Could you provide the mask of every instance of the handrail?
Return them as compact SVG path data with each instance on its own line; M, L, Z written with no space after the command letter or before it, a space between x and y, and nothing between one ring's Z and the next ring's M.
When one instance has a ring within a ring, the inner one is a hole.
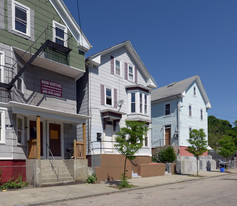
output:
M58 182L59 178L59 168L56 163L56 161L50 148L49 147L49 146L46 142L46 145L52 158L51 160L49 157L49 159L51 166L55 172L57 179ZM56 172L55 167L57 168L57 170ZM54 165L54 161L55 163L56 166L55 166ZM52 159L52 163L51 161Z

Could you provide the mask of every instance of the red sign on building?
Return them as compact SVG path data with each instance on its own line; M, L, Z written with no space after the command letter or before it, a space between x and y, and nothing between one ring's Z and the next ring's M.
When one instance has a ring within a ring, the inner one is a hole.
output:
M41 80L41 93L51 95L58 97L62 97L62 85L57 83L46 80Z

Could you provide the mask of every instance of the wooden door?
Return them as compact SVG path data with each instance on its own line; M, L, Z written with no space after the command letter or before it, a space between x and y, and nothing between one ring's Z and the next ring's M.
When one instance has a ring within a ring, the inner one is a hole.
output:
M166 127L165 130L165 145L171 145L171 128L170 127Z
M61 156L61 126L60 124L56 124L50 123L49 126L49 142L50 146L49 147L54 157L55 156ZM48 155L51 156L51 153Z
M36 121L30 121L29 124L30 129L29 130L29 134L30 140L32 140L36 139L37 136L36 131ZM43 124L44 123L40 122L40 139L41 143L40 141L41 149L40 149L41 151L41 156L43 156Z

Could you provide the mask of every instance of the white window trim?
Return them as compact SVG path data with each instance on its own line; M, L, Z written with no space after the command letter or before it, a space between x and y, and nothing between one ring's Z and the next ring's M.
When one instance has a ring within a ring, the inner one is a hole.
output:
M4 73L5 61L5 53L2 51L0 51L0 64L1 62L0 66L1 72L0 82L4 83L4 79L5 71Z
M105 98L105 106L114 107L114 92L113 88L108 86L104 86L104 92L105 96L104 94ZM110 89L111 91L111 105L107 104L106 101L107 96L106 93L106 89Z
M12 29L17 32L24 35L30 36L30 27L31 29L30 21L31 23L30 14L30 8L20 3L13 0L12 3ZM19 31L15 29L15 7L16 5L20 7L21 7L26 10L27 19L26 32L26 33Z
M122 62L123 64L122 60L115 59L114 62L114 75L120 77L122 77L123 72L122 71L122 64L123 66ZM116 74L116 61L120 62L120 75Z
M53 21L52 25L53 23L53 29L52 27L53 31L53 42L57 42L55 41L56 35L56 27L60 28L60 29L64 30L64 39L62 39L58 37L56 37L64 41L64 47L67 47L68 46L67 37L67 27L62 24L59 23L54 20Z
M193 96L196 97L197 95L197 87L195 85L193 88Z
M193 109L191 104L189 104L188 109L188 116L191 118L193 115ZM190 114L190 110L189 109L191 106L191 116Z
M2 125L1 131L1 135L0 144L5 144L5 126L6 128L5 123L5 110L7 109L3 108L0 108L1 122L1 127Z
M200 120L203 121L204 119L204 111L201 107L200 109ZM202 118L201 119L201 117L202 117Z
M16 131L17 145L24 145L24 138L25 134L24 136L25 130L25 126L24 117L20 115L17 115L16 118ZM22 121L22 137L21 142L18 142L18 119L21 119Z
M135 67L133 65L129 64L128 65L127 77L128 81L135 82ZM133 71L133 78L131 81L129 78L129 66L132 67Z
M132 90L130 91L129 91L128 95L128 99L129 111L128 109L129 114L131 114L144 115L149 116L149 108L150 110L149 103L149 94L145 92L143 92L140 90ZM131 109L131 102L132 104L131 99L132 93L136 94L135 95L135 112L132 112ZM140 112L140 94L142 94L142 112ZM145 94L147 97L147 111L145 114Z

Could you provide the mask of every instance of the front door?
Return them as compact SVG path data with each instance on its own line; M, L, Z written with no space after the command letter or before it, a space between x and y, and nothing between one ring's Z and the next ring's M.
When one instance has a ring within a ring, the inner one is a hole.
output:
M171 127L169 126L165 126L165 145L171 145Z
M61 125L59 124L49 123L49 145L50 145L49 147L54 157L55 156L61 156ZM52 156L50 152L49 155L50 156Z
M104 149L105 153L112 153L113 151L113 128L112 121L106 121L105 137L104 138Z
M30 120L29 125L30 129L29 130L29 134L30 140L33 140L37 138L36 127L36 121ZM43 139L43 124L44 123L40 122L40 139L41 143L40 141L41 152L41 156L43 156L43 142L44 144Z

